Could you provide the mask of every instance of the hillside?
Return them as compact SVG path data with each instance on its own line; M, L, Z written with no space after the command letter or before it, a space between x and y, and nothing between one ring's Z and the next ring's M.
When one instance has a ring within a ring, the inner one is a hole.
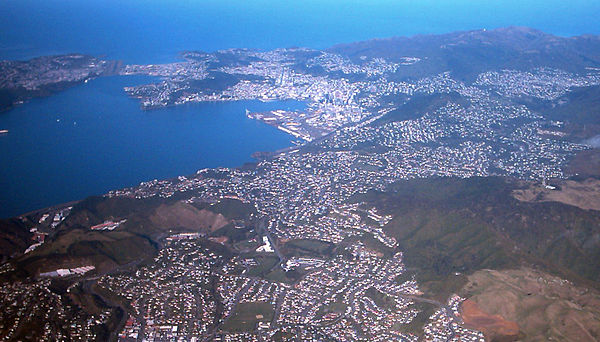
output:
M93 265L101 272L110 272L142 263L155 255L166 236L182 232L198 232L204 235L221 236L233 220L247 219L252 210L245 205L233 200L225 200L214 206L202 204L196 206L175 200L165 200L153 198L143 200L123 198L90 197L74 206L69 216L58 226L56 231L51 233L43 245L31 252L21 256L18 255L29 245L23 242L29 235L18 229L18 221L14 219L3 225L5 238L3 242L7 247L3 249L4 253L11 253L17 256L13 263L22 275L34 276L60 268ZM94 231L89 228L107 221L118 221L127 218L115 231Z
M4 262L16 254L23 252L31 243L32 234L27 229L27 225L18 219L14 218L15 219L6 219L0 220L0 260Z
M448 71L452 71L454 77L463 80L472 80L477 74L492 69L505 69L528 70L540 66L544 66L561 69L571 72L584 72L586 66L593 67L599 64L600 40L597 36L583 36L567 38L550 35L537 30L521 27L511 27L492 30L481 30L451 33L442 35L419 35L411 37L397 37L386 39L379 39L333 46L329 51L347 56L354 60L359 60L362 55L371 58L381 57L394 61L400 61L402 57L413 57L422 58L421 62L402 69L397 75L398 79L407 78L422 77Z
M434 289L438 287L444 296L449 288L442 289L448 277L453 277L455 273L466 274L483 268L498 269L514 268L521 264L535 265L583 284L599 287L600 279L597 270L600 266L600 246L599 235L600 211L584 210L574 206L556 202L522 202L512 196L510 192L522 186L518 183L500 177L463 179L443 178L404 181L394 184L389 192L382 193L372 192L356 198L383 208L395 217L384 229L396 238L400 245L399 249L405 251L407 266L419 269L417 276Z
M550 340L571 341L596 341L600 333L600 294L596 291L578 287L565 280L531 268L520 268L509 270L480 270L468 276L468 282L460 292L464 296L470 298L465 304L471 304L471 309L463 304L462 311L463 318L475 328L485 331L491 340L510 340L516 338L521 341L546 341ZM489 324L498 321L498 317L508 320L509 324ZM473 306L479 307L479 318L473 315Z

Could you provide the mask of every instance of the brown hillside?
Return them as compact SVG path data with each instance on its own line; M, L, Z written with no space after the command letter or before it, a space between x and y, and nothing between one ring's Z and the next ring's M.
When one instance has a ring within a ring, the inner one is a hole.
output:
M519 327L516 322L508 321L499 315L491 315L481 310L478 305L473 301L468 299L462 303L461 310L461 315L466 325L482 332L492 340L505 341L514 341L518 338L519 332Z
M198 209L191 205L184 202L178 202L171 205L162 205L157 208L150 219L154 225L163 228L184 228L196 231L207 231L212 232L227 225L230 222L221 214L217 214L206 209Z

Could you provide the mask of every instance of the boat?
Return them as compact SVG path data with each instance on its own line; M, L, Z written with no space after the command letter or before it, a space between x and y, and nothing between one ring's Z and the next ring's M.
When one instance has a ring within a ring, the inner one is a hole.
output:
M0 131L0 135L8 134L9 132L9 130L5 129L1 130Z

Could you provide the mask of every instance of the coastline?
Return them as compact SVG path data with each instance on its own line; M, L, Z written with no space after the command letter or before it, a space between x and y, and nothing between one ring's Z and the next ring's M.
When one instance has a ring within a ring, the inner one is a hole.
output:
M46 212L61 209L67 207L73 206L79 203L85 199L79 199L81 200L77 200L58 204L47 207L34 210L15 216L10 217L0 218L2 220L14 218L21 218Z

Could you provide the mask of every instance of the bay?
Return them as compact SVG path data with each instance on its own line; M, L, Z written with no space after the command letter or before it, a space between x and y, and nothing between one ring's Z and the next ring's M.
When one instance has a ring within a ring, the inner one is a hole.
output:
M210 167L236 167L252 160L251 153L258 151L273 151L290 146L293 137L268 125L246 117L245 110L262 111L273 109L302 109L303 103L293 101L275 102L246 101L191 104L149 111L140 110L138 101L127 97L122 87L150 82L149 77L117 76L96 79L46 98L35 99L0 115L0 129L8 129L9 133L0 137L0 217L9 217L40 208L83 198L154 179L162 179L193 173L199 169Z

